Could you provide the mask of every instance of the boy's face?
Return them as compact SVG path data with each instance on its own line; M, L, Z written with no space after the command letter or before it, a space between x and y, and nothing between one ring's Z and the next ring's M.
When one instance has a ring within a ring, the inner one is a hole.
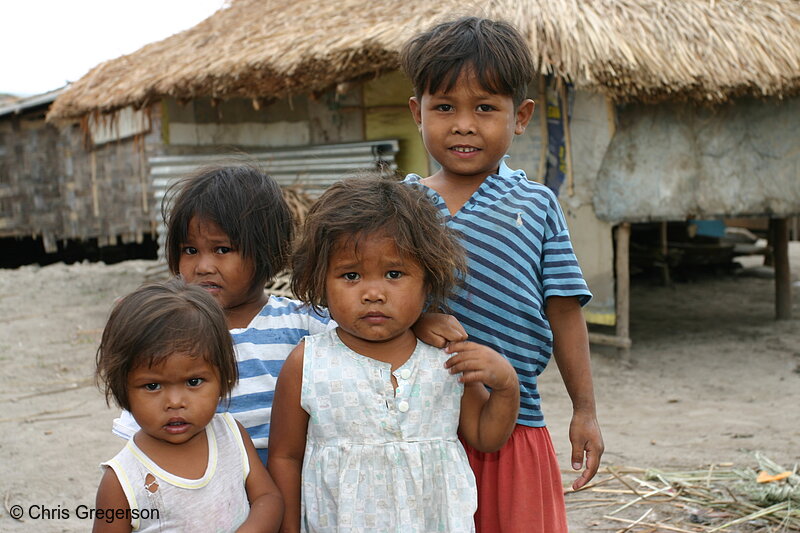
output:
M424 93L420 98L412 97L408 102L413 116L422 134L423 141L428 152L443 168L436 174L445 179L473 180L481 181L488 175L497 171L500 162L510 146L515 134L522 134L531 118L534 106L533 100L525 100L515 108L511 95L491 94L484 89L471 70L465 69L450 92Z

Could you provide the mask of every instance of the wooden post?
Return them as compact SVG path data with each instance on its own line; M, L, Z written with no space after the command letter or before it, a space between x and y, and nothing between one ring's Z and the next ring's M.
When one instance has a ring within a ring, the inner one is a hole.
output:
M616 302L616 337L623 339L630 339L630 287L629 264L629 248L631 228L630 223L624 222L616 227L615 252L616 292L615 296ZM618 352L625 364L631 364L630 347L619 347Z
M662 271L662 281L665 286L669 286L671 282L668 257L669 253L668 242L668 221L664 221L660 223L660 233L661 253L663 262Z
M767 245L766 249L764 253L764 257L763 266L770 266L774 267L774 250L775 244L774 240L775 234L775 220L777 219L770 218L768 222L767 235Z
M616 330L614 335L593 332L589 331L589 340L591 344L598 344L616 347L624 365L631 365L630 350L632 343L630 338L629 315L630 280L629 275L629 247L631 228L629 223L622 223L615 228L615 266L616 288L615 302L616 318Z
M565 80L561 78L560 89L562 121L564 132L565 155L566 165L566 176L567 194L571 197L574 193L574 182L572 158L571 132L570 128L569 111L568 92Z
M93 216L98 219L100 215L99 204L99 198L97 178L97 159L96 157L97 151L93 149L90 155L90 171L92 195Z
M139 138L139 142L133 146L138 149L139 161L139 168L142 208L144 214L149 214L149 205L150 179L148 170L148 166L146 154L146 138L144 134L142 134L138 136Z
M792 310L791 277L788 253L788 222L786 218L770 219L770 227L772 235L773 251L773 263L775 275L775 301L776 319L781 320L790 319Z
M544 184L545 182L547 167L547 161L549 146L549 137L547 120L548 106L546 88L546 79L544 75L539 73L539 96L538 109L540 121L540 130L541 144L539 165L537 173L537 182Z

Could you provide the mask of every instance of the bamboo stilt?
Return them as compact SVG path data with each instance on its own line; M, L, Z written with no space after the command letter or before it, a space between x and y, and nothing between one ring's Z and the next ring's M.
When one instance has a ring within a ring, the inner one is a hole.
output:
M792 297L791 276L788 253L788 222L786 218L779 219L771 219L770 224L773 236L773 263L775 274L775 301L776 319L781 320L791 319L792 310Z
M549 147L549 138L547 120L547 109L546 80L545 76L540 74L539 79L539 107L541 147L539 164L537 174L537 181L540 183L545 183L546 172L547 168L547 158Z
M562 120L564 131L565 157L566 163L566 177L567 193L571 197L574 193L574 180L571 150L572 152L571 141L571 136L569 116L569 103L567 98L568 94L566 82L562 80L560 87L560 91L562 111Z
M630 340L630 287L629 264L629 248L631 228L630 223L624 222L616 228L616 256L615 261L616 283L616 334L618 338ZM624 362L630 365L630 347L618 347L618 352Z
M669 252L668 239L668 223L664 220L660 225L660 235L661 253L663 261L662 272L662 281L665 286L669 286L671 282L668 257Z

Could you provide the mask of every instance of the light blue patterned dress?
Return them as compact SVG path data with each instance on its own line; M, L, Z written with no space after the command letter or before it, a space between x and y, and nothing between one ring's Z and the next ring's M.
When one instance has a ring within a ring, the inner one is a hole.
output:
M393 372L398 384L397 391L392 388L390 365L361 355L347 348L333 330L305 338L301 405L310 415L302 474L302 528L308 532L392 532L417 533L474 531L473 516L477 505L475 480L457 433L463 385L443 367L449 356L441 350L418 341L416 348L407 362Z

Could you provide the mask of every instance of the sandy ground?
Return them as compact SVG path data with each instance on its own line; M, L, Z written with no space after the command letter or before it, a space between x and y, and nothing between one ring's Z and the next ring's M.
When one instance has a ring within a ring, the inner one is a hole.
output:
M777 462L789 467L800 461L800 283L794 283L794 319L775 322L773 280L741 275L681 283L669 288L642 283L633 284L632 297L633 367L625 366L613 349L592 347L599 417L607 446L602 465L668 469L701 468L720 463L754 466L753 451L760 450ZM0 498L0 531L87 531L92 523L80 514L92 507L100 473L98 463L113 456L123 443L110 433L111 421L119 410L107 407L93 383L94 352L112 300L134 289L142 280L149 261L130 261L110 266L99 264L53 265L42 268L30 266L0 274ZM571 407L554 364L541 379L545 413L563 466L569 465L568 423ZM622 526L604 523L599 510L570 511L571 531L620 531ZM795 281L800 277L800 243L792 243L791 256ZM11 519L16 506L22 506L23 519ZM566 473L565 484L575 476Z

